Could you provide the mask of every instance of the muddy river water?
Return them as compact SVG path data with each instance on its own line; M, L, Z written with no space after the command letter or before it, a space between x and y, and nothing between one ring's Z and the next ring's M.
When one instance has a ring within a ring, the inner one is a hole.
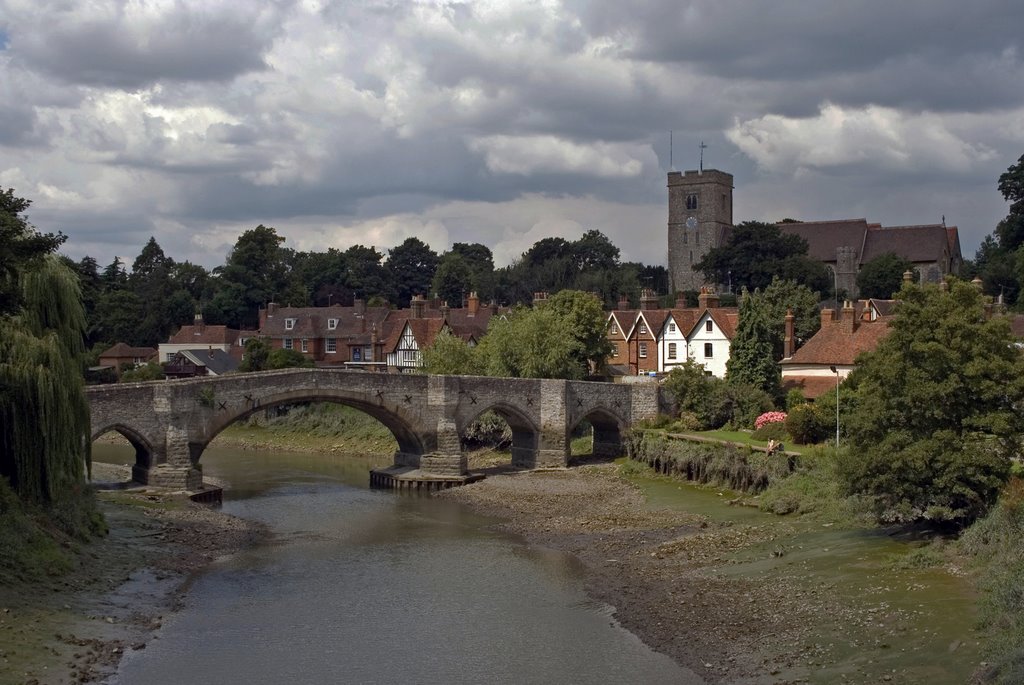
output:
M226 512L267 523L274 531L274 541L213 565L193 581L183 610L168 619L147 649L129 653L110 683L150 685L190 683L700 683L699 678L648 647L613 621L610 608L587 600L579 568L568 555L531 549L514 538L487 531L488 523L457 504L367 489L369 461L358 457L246 451L212 448L203 455L204 473L230 482L223 506ZM124 462L120 454L98 445L95 459Z
M251 451L213 447L203 455L204 473L227 481L224 511L267 523L274 532L273 542L221 561L194 579L183 610L168 619L147 649L128 653L110 684L331 682L338 683L701 683L700 677L650 649L614 621L611 608L586 598L581 570L569 555L533 548L489 528L493 523L452 502L367 489L369 459L351 456ZM865 619L837 620L822 630L818 643L829 645L831 667L824 667L815 682L842 682L846 675L899 673L933 685L964 682L980 660L970 584L942 570L893 570L890 559L907 553L907 543L880 533L840 531L809 525L789 531L782 558L758 548L722 567L725 574L798 574L812 584L899 619L897 630ZM727 507L716 493L654 478L640 482L652 506L676 508L742 524L771 525L780 519L749 509ZM120 463L131 459L118 445L96 445L96 460Z

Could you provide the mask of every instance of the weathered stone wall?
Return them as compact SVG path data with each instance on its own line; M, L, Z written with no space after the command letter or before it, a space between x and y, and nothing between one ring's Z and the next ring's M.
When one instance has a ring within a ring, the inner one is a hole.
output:
M658 403L657 385L628 386L616 384L551 380L474 377L376 374L332 369L292 369L279 371L182 380L91 387L87 391L92 413L92 438L110 430L118 430L136 445L138 456L133 473L138 481L178 487L192 487L201 481L200 456L210 441L227 426L251 414L276 405L306 401L333 401L353 406L377 418L392 431L399 445L394 463L444 475L466 473L466 459L459 439L469 424L489 409L504 417L513 431L513 463L525 467L566 465L571 431L581 420L589 419L595 428L595 449L609 454L621 447L621 434L633 421L656 414Z

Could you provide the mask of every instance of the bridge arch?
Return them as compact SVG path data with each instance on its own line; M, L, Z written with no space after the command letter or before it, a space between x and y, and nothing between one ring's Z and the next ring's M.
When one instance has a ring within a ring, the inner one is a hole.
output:
M243 420L256 413L282 405L310 402L329 402L352 407L376 419L390 431L398 444L398 451L395 456L395 462L418 466L419 457L436 448L436 436L429 430L423 430L415 416L397 406L387 406L374 398L361 393L336 389L314 388L305 388L278 393L265 397L241 410L217 412L202 434L189 443L190 456L193 465L198 464L200 457L213 439L229 426Z
M598 406L577 417L569 426L568 435L572 435L582 422L586 420L591 424L593 432L593 439L592 456L597 457L619 457L623 451L623 436L627 427L627 422L610 409L603 406Z
M149 469L154 464L154 448L150 441L139 431L120 422L115 422L91 431L90 442L94 442L107 433L116 432L126 439L135 451L135 463L133 469L133 473L140 469L144 471Z
M532 468L536 466L537 454L540 438L540 429L532 419L516 406L506 401L496 401L469 415L458 428L460 440L464 437L466 431L470 425L485 413L489 411L493 412L505 420L512 432L511 460L514 467L521 468Z

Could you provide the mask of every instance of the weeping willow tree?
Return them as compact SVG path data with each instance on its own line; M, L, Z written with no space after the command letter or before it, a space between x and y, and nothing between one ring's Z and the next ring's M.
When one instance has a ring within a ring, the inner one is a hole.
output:
M53 254L37 254L19 261L6 275L6 301L19 303L6 313L0 312L0 473L22 498L45 503L54 501L83 481L84 470L89 461L89 413L83 390L81 367L85 322L77 277ZM33 240L38 237L27 223L22 222L20 237ZM1 218L10 226L11 213Z

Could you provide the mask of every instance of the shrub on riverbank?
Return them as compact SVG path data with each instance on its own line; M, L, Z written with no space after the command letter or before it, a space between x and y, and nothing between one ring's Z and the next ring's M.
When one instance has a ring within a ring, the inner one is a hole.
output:
M980 565L979 586L983 593L981 604L981 625L989 635L988 647L995 663L982 674L982 682L995 683L1024 683L1024 481L1013 477L1001 493L998 503L986 517L979 520L964 532L958 543L959 551L973 558Z
M62 575L74 567L79 543L89 541L93 536L107 533L106 524L96 508L94 499L89 491L69 493L58 505L46 508L23 500L16 495L5 479L0 479L0 550L0 583L6 584L17 581L30 582L50 576Z
M695 442L670 438L659 431L632 431L625 440L627 453L631 459L648 464L657 472L701 483L718 485L745 492L756 493L765 489L772 480L782 478L793 470L796 458L778 454L768 455L762 452L730 444Z
M818 447L800 459L791 473L782 478L773 479L760 497L760 509L780 515L793 513L800 514L812 514L824 520L837 523L870 525L870 516L858 499L845 497L840 479L834 449Z

